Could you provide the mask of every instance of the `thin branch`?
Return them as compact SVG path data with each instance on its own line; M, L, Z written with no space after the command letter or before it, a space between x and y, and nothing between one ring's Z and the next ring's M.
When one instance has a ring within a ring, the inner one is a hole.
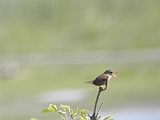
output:
M94 107L94 109L93 113L91 117L98 117L94 115L96 115L96 111L97 105L99 98L101 92L105 90L106 90L106 88L104 89L101 87L99 87L99 89L96 99Z
M97 117L100 111L101 110L104 103L103 101L99 109L98 110L97 115L96 113L96 117Z
M69 113L71 117L72 120L75 120L71 112L71 109L69 107Z

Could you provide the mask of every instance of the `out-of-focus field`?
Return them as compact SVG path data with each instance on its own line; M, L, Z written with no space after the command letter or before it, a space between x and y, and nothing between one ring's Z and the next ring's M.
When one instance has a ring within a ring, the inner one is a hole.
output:
M160 18L159 13L159 1L155 0L151 1L147 0L134 0L136 1L129 0L125 0L89 1L76 1L72 0L68 1L63 0L59 2L60 1L49 1L37 0L19 1L21 0L13 1L6 1L0 0L0 12L1 16L0 21L0 32L1 39L0 48L0 54L15 54L38 53L54 52L75 51L94 51L103 49L104 50L112 50L127 49L138 48L159 47L160 42L159 40L160 36L159 31L159 22Z
M105 101L104 109L109 109L123 106L127 104L137 105L137 103L152 102L155 106L159 106L160 96L159 92L160 90L159 83L160 85L160 60L142 61L141 60L133 62L112 62L112 61L100 63L51 64L23 64L18 62L19 58L23 61L22 56L41 54L41 55L67 53L65 52L80 53L102 51L112 51L140 49L160 48L160 18L159 14L160 8L160 1L155 0L149 1L151 0L121 0L83 1L85 0L77 1L72 0L66 1L64 0L60 1L56 0L52 1L35 0L19 1L21 0L10 1L0 0L0 73L0 119L6 120L10 119L15 120L27 120L33 117L40 119L49 119L58 116L49 114L45 115L38 114L45 107L51 103L43 102L53 96L49 96L43 100L37 99L44 93L72 89L73 91L77 89L84 91L85 96L82 100L73 102L66 102L64 98L64 104L68 104L74 107L84 108L88 109L92 112L93 106L98 87L97 89L94 85L84 84L85 81L93 79L107 69L111 69L118 71L117 78L112 78L109 84L109 89L100 96L100 102ZM2 58L14 55L18 57L12 60ZM114 55L115 59L122 57L118 55ZM74 99L75 96L67 96ZM56 102L55 104L59 105L60 103ZM158 52L156 56L160 55ZM60 96L54 96L55 98Z

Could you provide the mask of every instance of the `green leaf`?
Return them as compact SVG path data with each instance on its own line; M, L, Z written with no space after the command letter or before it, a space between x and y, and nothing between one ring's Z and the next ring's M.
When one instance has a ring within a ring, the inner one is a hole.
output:
M45 113L52 112L57 112L57 109L56 105L50 104L49 106L41 111L41 113Z
M78 114L78 112L76 110L72 109L71 110L71 115L74 116Z
M83 109L78 112L82 113L88 113L89 111L85 109Z
M79 114L79 109L77 108L76 110L72 109L70 109L71 111L71 115L74 116L78 114Z
M64 110L69 110L70 108L70 106L66 105L62 105L62 103L59 107L63 109Z
M57 112L61 115L65 115L67 113L64 111L60 110Z
M48 108L46 108L42 110L41 113L46 113L50 112Z
M85 109L83 109L79 111L79 113L83 118L87 119L88 118L88 114L87 114L89 111Z
M62 119L65 119L64 115L65 115L67 119L66 112L65 111L59 110L58 112Z
M114 119L110 117L112 116L106 116L108 117L103 118L103 120L114 120Z
M56 105L50 104L48 107L49 111L52 112L52 111L57 112L57 108Z
M80 114L83 118L87 118L89 116L85 113L80 113Z
M82 117L75 119L78 120L88 120L86 119L85 119Z

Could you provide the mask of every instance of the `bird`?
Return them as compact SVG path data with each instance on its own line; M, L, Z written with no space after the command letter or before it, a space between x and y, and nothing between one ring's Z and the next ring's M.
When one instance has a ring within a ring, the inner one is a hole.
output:
M93 80L85 82L86 83L90 83L97 86L101 86L105 85L105 90L107 87L108 82L112 77L112 76L116 77L117 76L113 73L117 73L111 70L106 70L105 72L97 77Z

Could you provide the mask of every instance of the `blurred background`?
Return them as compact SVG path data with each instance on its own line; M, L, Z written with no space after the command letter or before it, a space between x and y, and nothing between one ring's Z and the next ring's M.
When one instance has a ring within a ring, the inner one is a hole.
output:
M160 113L160 54L160 6L160 1L156 0L99 0L81 0L79 1L71 0L0 0L0 89L0 119L5 120L30 120L30 118L36 118L42 120L60 119L58 115L54 114L40 114L41 110L46 107L51 103L56 105L65 104L69 105L74 109L78 108L83 109L88 109L92 115L95 99L98 91L98 87L83 82L91 80L106 70L111 69L118 72L115 77L110 81L108 89L101 94L98 106L104 101L104 105L101 111L100 116L104 117L110 115L116 120L141 120L160 119L159 113Z

